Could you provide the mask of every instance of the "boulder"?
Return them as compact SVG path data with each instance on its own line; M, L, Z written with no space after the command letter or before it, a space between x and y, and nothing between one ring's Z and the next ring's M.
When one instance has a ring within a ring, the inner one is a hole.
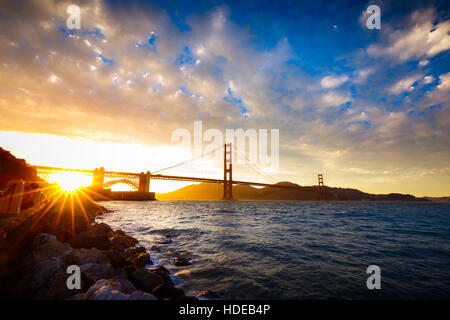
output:
M190 265L190 262L185 258L181 257L177 257L176 259L175 257L174 264L177 266L185 266Z
M120 234L116 234L110 239L111 241L111 245L115 248L121 250L135 246L138 242L138 240L132 237L125 234L124 235Z
M156 300L156 297L150 294L139 291L135 291L130 294L124 292L126 290L121 282L115 279L103 279L99 280L92 286L89 289L84 295L83 299L86 300Z
M85 281L90 285L101 279L106 279L111 277L114 275L114 271L112 267L107 265L103 265L95 263L88 263L80 266L80 269L82 273L82 275Z
M118 276L108 280L113 284L117 285L121 285L120 286L119 292L120 291L127 294L131 294L136 291L136 289L132 282L126 278L125 274L124 276Z
M73 264L81 266L81 265L89 263L95 263L97 264L110 266L110 261L107 255L101 251L95 248L90 249L86 249L83 248L79 249L73 249L73 253L70 258L72 258L71 259L70 263Z
M163 278L165 283L169 284L173 284L171 279L169 270L168 270L163 266L159 266L157 267L146 270L148 270L152 272L157 274Z
M126 262L126 257L124 253L119 250L113 249L109 249L111 250L105 251L105 253L108 257L112 266L116 268L119 268L125 266Z
M96 223L93 225L93 229L98 233L107 234L108 236L112 236L114 233L113 229L108 225L105 223Z
M95 231L93 228L92 230L88 230L78 233L75 238L72 242L73 247L78 248L83 248L90 249L94 247L101 250L108 250L110 246L110 243L108 234Z
M174 300L184 296L184 291L173 286L165 283L161 284L152 290L154 291L150 292L159 299L163 300L165 299L169 299Z
M165 283L165 279L158 274L150 271L143 268L141 268L131 271L126 269L128 277L129 277L130 281L134 284L136 288L145 292L152 293L153 290L160 285Z
M215 292L206 290L207 291L203 291L197 294L197 298L204 299L213 299L218 300L216 299L221 299L221 296Z
M59 299L64 299L74 294L74 290L68 290L66 282L68 276L66 272L66 268L67 264L61 259L57 257L53 257L48 259L37 262L34 267L34 270L31 276L31 280L29 284L29 287L33 295L40 298Z
M36 234L34 238L33 237L32 249L34 249L45 244L46 243L51 241L56 240L56 236L51 234L45 233L38 233L40 234Z
M146 252L146 250L145 248L140 246L135 246L137 247L132 247L127 250L126 252L127 256L131 256L135 255L139 253Z
M32 250L31 252L34 262L35 263L50 259L50 258L57 257L64 260L68 259L73 253L74 249L71 248L67 243L63 243L57 240L55 236L49 234L41 233L43 234L38 234L34 237L32 245Z
M144 267L148 264L152 264L149 253L145 252L141 252L134 255L127 259L127 262L134 264L137 268Z

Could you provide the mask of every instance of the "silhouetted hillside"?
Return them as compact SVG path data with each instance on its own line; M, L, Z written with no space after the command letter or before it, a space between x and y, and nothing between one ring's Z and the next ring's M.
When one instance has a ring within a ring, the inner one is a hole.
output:
M275 184L279 187L271 187L257 188L246 185L239 185L233 186L233 198L239 200L298 200L313 201L317 200L356 201L428 201L427 199L419 198L406 194L396 194L398 193L376 195L362 192L356 189L324 187L320 188L317 186L300 186L296 184L288 182L282 182ZM156 194L156 198L160 200L217 200L222 198L223 194L223 188L222 184L201 183L196 185L191 185L169 193Z
M20 179L26 181L42 181L38 176L34 168L30 166L22 159L18 159L9 152L1 148L0 149L0 191L5 187L8 180L13 180Z

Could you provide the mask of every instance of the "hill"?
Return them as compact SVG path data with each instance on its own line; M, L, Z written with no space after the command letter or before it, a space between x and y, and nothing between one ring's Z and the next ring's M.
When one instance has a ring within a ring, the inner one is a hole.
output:
M25 160L16 158L9 152L1 148L0 149L0 191L5 187L8 180L14 180L19 179L30 182L44 182L38 176L35 169L28 165Z
M233 197L238 200L295 200L314 201L318 200L353 201L430 201L423 198L417 198L411 195L394 193L388 194L373 194L365 193L357 189L325 187L321 188L317 186L302 186L288 182L282 182L275 184L279 187L272 186L261 188L257 188L246 185L239 185L233 186ZM222 184L202 183L194 185L190 185L172 192L156 194L157 200L217 200L222 198L223 194L223 188Z

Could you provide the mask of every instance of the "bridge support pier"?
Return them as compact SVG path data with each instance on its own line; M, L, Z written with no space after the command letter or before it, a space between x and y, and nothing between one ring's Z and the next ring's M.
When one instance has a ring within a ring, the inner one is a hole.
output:
M99 168L94 169L92 183L91 187L92 187L99 190L103 190L104 181L105 177L105 171L104 167L100 167L102 168L97 169Z
M232 144L230 143L228 144L224 144L224 172L223 193L223 200L232 200L232 148Z
M147 173L141 172L141 173L139 177L139 191L142 192L149 192L150 184L151 173L148 170Z

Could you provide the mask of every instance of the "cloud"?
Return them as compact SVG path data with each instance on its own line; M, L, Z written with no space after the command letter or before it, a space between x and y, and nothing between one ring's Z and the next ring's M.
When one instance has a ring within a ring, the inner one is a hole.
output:
M339 106L351 100L350 99L349 97L341 93L335 92L330 92L325 94L322 97L322 104L325 106Z
M348 81L348 76L343 75L343 76L336 77L330 76L323 77L320 83L323 88L334 88L339 86Z
M419 61L418 65L419 67L423 67L429 64L429 60L423 59Z
M392 86L389 90L389 92L395 95L396 95L400 94L404 92L409 92L414 90L414 88L413 84L422 77L420 76L422 75L412 75L407 77L400 80Z
M214 7L200 14L187 15L184 23L188 26L181 31L169 12L154 5L131 6L126 2L80 1L82 16L82 31L66 31L66 8L71 1L44 1L8 2L3 6L0 24L0 126L3 131L53 134L72 138L125 143L137 143L153 146L169 145L172 131L178 128L192 129L193 120L203 120L204 128L279 128L282 171L297 173L285 179L296 179L322 168L331 168L330 176L343 176L336 184L347 179L347 168L371 169L415 166L425 167L432 163L437 169L448 161L448 124L450 117L445 104L448 100L449 74L439 76L439 82L424 100L416 101L418 109L445 102L442 108L433 108L433 117L428 115L412 120L402 104L395 106L396 113L392 114L392 105L382 100L383 88L389 87L395 95L410 90L416 81L422 80L425 73L410 75L401 70L386 70L398 75L399 79L386 75L385 68L368 61L349 61L344 73L332 65L323 72L290 62L294 60L302 61L302 51L283 33L268 46L262 46L252 29L234 23L231 9L224 6ZM442 48L439 40L433 38L422 59ZM400 40L395 37L377 45L380 50ZM435 141L427 140L433 134Z
M375 57L390 57L399 61L403 61L426 58L430 58L446 50L450 49L450 19L436 24L433 23L435 16L435 11L431 9L414 12L410 17L406 27L402 29L394 30L390 28L382 27L389 33L387 43L383 44L375 44L368 47L367 51L370 56ZM425 61L421 64L425 65Z
M374 73L376 68L370 67L358 71L357 74L356 79L352 82L359 84L365 84L370 75Z
M434 81L434 77L432 76L425 76L423 79L423 83L426 84L432 83Z
M436 87L440 90L445 91L450 91L450 72L439 76L440 82L439 80L439 85Z

